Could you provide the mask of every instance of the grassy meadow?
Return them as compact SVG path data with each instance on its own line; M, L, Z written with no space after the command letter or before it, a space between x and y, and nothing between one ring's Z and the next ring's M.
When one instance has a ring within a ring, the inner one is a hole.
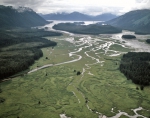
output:
M111 57L107 55L105 55L103 50L97 50L98 56L94 53L90 52L86 52L91 56L97 58L101 61L105 62L94 64L92 64L97 62L91 58L86 56L84 52L90 50L94 47L84 48L76 54L82 55L82 59L78 61L71 63L64 64L57 66L53 66L45 68L23 76L17 77L11 80L0 83L0 98L4 98L6 100L0 103L0 118L60 118L59 114L66 114L66 116L73 118L98 118L99 115L98 112L109 117L114 116L120 111L117 110L123 111L131 115L135 115L131 109L139 108L137 107L141 106L146 110L138 111L138 113L147 117L150 117L150 108L150 87L145 87L144 91L136 90L137 85L133 84L130 80L127 80L125 76L118 70L122 54L118 56ZM55 64L73 60L79 58L76 55L69 57L69 52L77 51L76 49L83 46L76 46L68 41L64 41L68 36L63 35L59 37L47 37L47 39L53 40L57 42L57 46L53 48L52 47L44 48L42 49L43 53L43 57L36 61L30 68L30 70L35 69L44 65L49 64ZM122 52L130 51L130 49L124 48L117 44L122 44L118 42L110 47L110 50L114 50ZM83 72L81 75L77 75L77 71ZM103 44L105 39L103 39L98 43ZM110 51L109 54L113 54L115 52ZM108 41L114 41L111 39L106 39ZM121 118L126 118L126 116L121 116ZM80 38L75 38L76 41ZM110 111L114 108L113 112ZM87 66L84 64L90 64ZM86 70L84 73L84 68ZM89 111L88 107L91 109Z

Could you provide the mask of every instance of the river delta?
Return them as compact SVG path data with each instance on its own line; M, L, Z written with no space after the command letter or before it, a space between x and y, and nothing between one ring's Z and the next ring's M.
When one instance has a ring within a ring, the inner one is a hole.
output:
M144 42L149 36L149 35L144 36L140 35L136 35L139 40L124 40L121 38L122 34L133 34L133 32L127 31L123 31L122 33L116 34L85 35L75 34L63 31L58 31L64 33L64 35L57 37L44 37L50 40L57 41L57 46L53 48L52 47L44 48L42 49L44 56L38 60L30 68L29 72L23 76L14 78L12 80L1 83L0 84L2 91L1 96L7 100L0 105L1 112L0 117L5 118L12 118L17 117L21 118L25 116L29 118L47 118L83 118L81 117L90 118L145 118L150 116L150 87L146 87L144 91L136 90L136 85L126 78L119 70L119 66L122 55L130 51L143 51L150 52L149 45ZM49 28L46 30L55 30L51 28L55 23L49 25L43 26ZM80 75L76 75L79 70L81 73Z

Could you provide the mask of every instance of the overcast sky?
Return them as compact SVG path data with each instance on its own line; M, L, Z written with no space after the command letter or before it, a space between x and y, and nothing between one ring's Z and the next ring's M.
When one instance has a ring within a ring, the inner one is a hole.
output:
M65 12L71 13L69 12L77 11L83 13L92 15L96 15L104 13L111 13L119 15L135 9L141 9L146 8L150 9L150 0L0 0L0 4L3 5L16 6L14 7L23 6L32 8L35 12L40 13L46 14L50 13Z

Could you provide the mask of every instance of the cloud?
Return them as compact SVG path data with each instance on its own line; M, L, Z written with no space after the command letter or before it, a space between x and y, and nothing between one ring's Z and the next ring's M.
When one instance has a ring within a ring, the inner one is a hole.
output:
M0 4L7 5L7 6L20 7L18 6L29 7L33 9L33 10L37 10L41 5L42 7L43 1L39 0L0 0Z
M14 6L14 7L23 6L32 8L35 11L39 13L43 13L45 14L49 13L64 12L71 12L76 11L88 14L95 15L103 13L108 13L108 12L116 14L122 14L131 10L138 9L146 8L150 8L150 0L0 0L0 4Z
M37 10L37 12L48 13L65 12L69 13L75 11L77 11L83 13L92 15L96 15L104 13L109 13L107 12L117 14L119 10L123 8L124 7L121 7L120 7L119 3L120 4L121 2L122 4L121 6L123 6L123 4L124 2L125 4L125 0L122 1L117 4L115 3L114 3L110 5L111 0L105 0L105 3L104 1L94 0L91 1L91 0L87 2L88 1L82 0L56 0L52 2L50 2L47 0L47 2L44 2L40 9ZM119 1L121 0L116 0Z
M40 3L44 3L40 0L1 0L2 3L15 6L27 6L30 5L28 6L34 5L38 5Z
M150 9L150 0L142 0L141 4L142 2L141 8L145 8Z
M149 0L136 0L136 3L145 3L149 2Z
M107 7L104 6L100 7L90 7L87 9L83 9L83 11L82 12L86 14L94 15L98 15L104 13L110 13L119 15L119 13L116 13L121 9L123 8L119 7Z
M150 9L150 0L135 0L135 6L131 7L130 11L131 10L144 9Z

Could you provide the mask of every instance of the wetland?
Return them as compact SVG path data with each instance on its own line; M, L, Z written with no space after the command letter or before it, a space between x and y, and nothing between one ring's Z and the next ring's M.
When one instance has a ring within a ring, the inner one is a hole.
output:
M138 85L134 84L131 80L127 80L123 73L120 72L119 67L121 61L122 55L128 52L133 51L150 52L149 44L145 43L146 39L150 38L150 35L136 35L137 40L125 40L120 37L124 34L133 34L133 32L125 31L121 33L115 34L87 35L81 34L75 34L63 31L59 31L64 34L60 36L46 36L43 38L53 41L57 42L57 46L53 47L46 47L42 48L43 56L37 60L35 62L29 69L27 73L22 76L18 76L8 81L0 83L0 100L4 102L0 102L0 118L25 118L23 117L31 118L78 118L83 118L81 117L90 118L139 118L150 118L150 86L146 86L143 91L135 89ZM47 31L48 30L58 31L53 29L52 28L52 23L43 27L48 27ZM81 72L78 76L77 72Z

